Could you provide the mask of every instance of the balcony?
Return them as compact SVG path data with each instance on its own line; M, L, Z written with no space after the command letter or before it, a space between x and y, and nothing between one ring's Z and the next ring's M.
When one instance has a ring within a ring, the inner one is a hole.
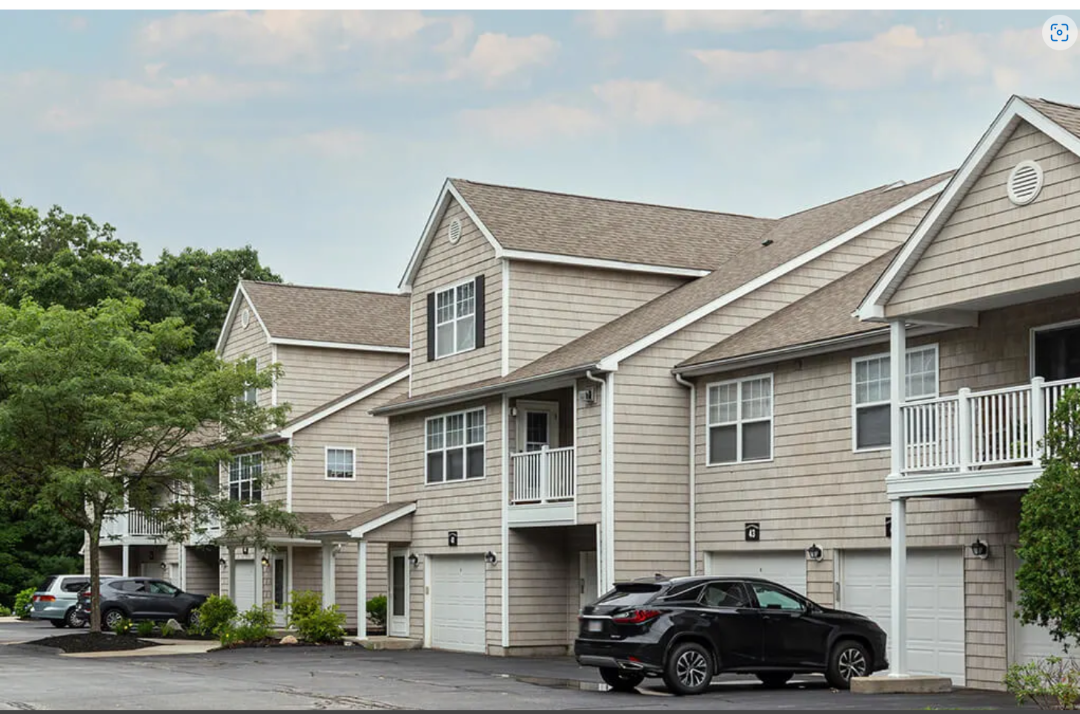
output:
M103 541L123 541L131 544L144 543L151 544L161 542L164 535L164 529L162 524L152 511L148 513L134 509L130 509L109 517L105 520L102 533Z
M904 404L900 408L903 434L901 474L887 478L889 495L896 496L967 495L983 492L1027 489L1041 472L1041 461L1044 455L1040 443L1046 431L1048 420L1067 387L1080 386L1080 378L1048 382L1037 376L1030 383L992 390L974 392L964 387L957 395Z
M576 447L570 446L559 448L543 447L539 450L511 454L511 486L509 520L511 526L534 526L571 525L576 523Z

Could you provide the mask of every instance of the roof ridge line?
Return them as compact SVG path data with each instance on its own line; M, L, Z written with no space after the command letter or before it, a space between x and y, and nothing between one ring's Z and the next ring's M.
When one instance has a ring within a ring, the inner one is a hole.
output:
M298 288L302 289L352 293L374 295L381 295L393 297L406 297L400 293L382 291L342 288L328 286L304 285L292 283L267 281L247 279L242 279L242 283L251 283L275 287Z

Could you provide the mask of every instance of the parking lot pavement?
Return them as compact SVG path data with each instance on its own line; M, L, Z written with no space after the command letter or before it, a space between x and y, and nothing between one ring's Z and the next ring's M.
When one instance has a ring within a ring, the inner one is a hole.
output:
M868 697L833 691L816 676L775 691L765 690L754 680L722 676L706 695L685 698L669 696L658 681L648 680L636 695L608 692L593 669L578 667L571 658L501 658L431 651L372 652L357 648L307 648L246 649L170 657L131 657L115 659L77 659L57 657L52 651L28 645L0 646L0 709L499 709L850 709L1013 708L1015 702L1009 695L961 690L945 695ZM0 624L0 642L33 639L14 636L5 629L31 627L21 623L14 625Z

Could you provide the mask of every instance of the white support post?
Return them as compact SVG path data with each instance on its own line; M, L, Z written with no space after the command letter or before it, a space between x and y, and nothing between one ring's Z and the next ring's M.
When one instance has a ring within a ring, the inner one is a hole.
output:
M264 568L262 564L262 550L257 544L254 549L254 554L255 574L253 586L253 602L255 606L261 608L264 603Z
M130 569L130 546L126 544L122 545L122 574L125 578L130 576L129 567Z
M187 549L186 545L180 544L179 547L179 586L182 591L187 591Z
M958 434L958 446L959 472L969 472L973 455L973 438L971 412L970 388L965 387L958 389L958 418L957 422Z
M357 543L357 639L367 639L367 615L366 610L367 594L366 581L367 559L367 541L361 538Z
M892 458L891 469L893 475L898 476L903 473L905 449L901 407L905 400L906 372L906 326L903 319L890 322L890 336L891 434L891 454Z
M235 552L235 548L230 546L227 550L228 592L228 596L234 603L236 600L236 588L235 567L236 563Z
M1032 379L1031 396L1031 407L1030 411L1031 419L1029 430L1031 442L1031 452L1034 465L1040 468L1044 451L1041 441L1045 436L1045 431L1047 423L1046 402L1044 390L1044 377L1037 376Z
M906 499L896 499L891 502L891 629L889 640L890 650L890 676L897 677L907 676L907 586L906 519Z
M550 496L550 462L548 445L543 445L541 449L539 457L539 499L541 503L547 503Z
M325 540L322 545L322 597L323 607L328 607L334 603L333 576L334 565L333 552L334 543Z

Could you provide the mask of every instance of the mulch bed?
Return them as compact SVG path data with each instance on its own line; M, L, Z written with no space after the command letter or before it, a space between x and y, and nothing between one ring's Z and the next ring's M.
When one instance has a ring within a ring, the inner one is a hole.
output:
M82 634L54 636L26 643L46 647L57 648L66 653L85 653L135 650L155 646L154 643L146 642L130 636L119 636L103 633L86 633Z
M252 648L298 648L321 647L334 647L357 646L352 643L337 642L335 643L314 643L302 641L292 644L282 644L276 637L255 642L245 642L233 644L221 647L222 650Z

